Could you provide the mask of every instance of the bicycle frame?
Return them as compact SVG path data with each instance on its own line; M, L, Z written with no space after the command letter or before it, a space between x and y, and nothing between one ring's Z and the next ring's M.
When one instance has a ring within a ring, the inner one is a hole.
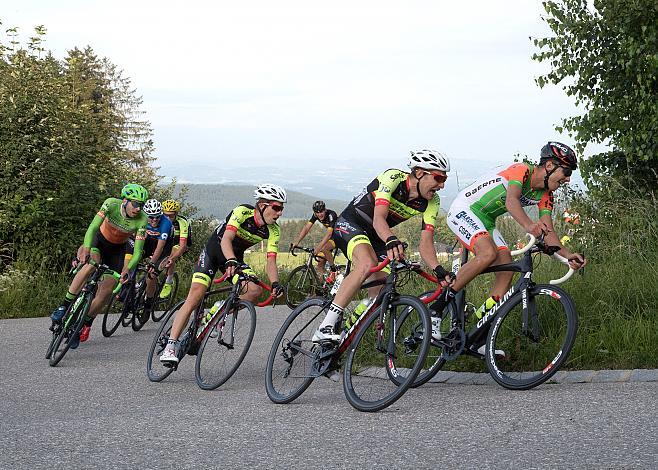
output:
M534 245L535 241L531 240L532 247L524 251L524 257L515 262L491 266L485 269L481 274L497 272L509 271L523 273L520 277L489 311L470 329L466 335L463 347L466 353L474 356L481 357L478 353L470 350L469 346L482 339L487 333L490 326L497 314L509 300L520 295L522 299L522 333L534 341L539 341L539 337L536 305L533 297L528 294L536 285L532 278L533 272L533 254L547 251ZM462 289L455 297L453 301L459 322L464 328L464 317L466 305L466 289ZM568 274L559 279L550 282L556 284L566 281L574 272L571 268ZM563 263L568 261L555 253L554 247L544 247ZM468 250L464 250L461 256L461 266L468 261ZM528 326L534 324L534 328Z

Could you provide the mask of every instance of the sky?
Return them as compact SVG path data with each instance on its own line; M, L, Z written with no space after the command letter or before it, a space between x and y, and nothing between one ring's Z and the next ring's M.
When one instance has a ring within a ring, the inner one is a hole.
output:
M573 139L554 131L561 119L578 113L572 101L559 86L538 87L534 80L548 68L530 59L536 50L529 38L551 35L542 19L541 0L478 1L360 0L323 2L311 1L158 1L0 0L2 29L18 26L25 39L36 24L47 27L46 47L62 58L73 47L91 46L98 55L107 57L130 77L154 130L157 161L163 175L185 177L186 167L242 168L275 167L288 171L311 172L321 169L330 183L333 169L353 166L372 170L368 180L385 168L405 166L410 150L428 148L444 151L465 179L475 178L487 168L510 162L517 153L535 158L548 139L573 144Z

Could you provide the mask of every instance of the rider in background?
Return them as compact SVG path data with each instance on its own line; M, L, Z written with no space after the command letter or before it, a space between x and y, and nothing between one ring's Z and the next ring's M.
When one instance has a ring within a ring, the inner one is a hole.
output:
M147 223L146 215L141 210L148 197L148 191L139 184L127 184L121 191L122 199L114 198L106 199L89 226L85 235L83 245L78 249L77 260L85 264L90 256L96 262L106 264L110 269L121 273L121 282L125 283L132 268L136 267L141 257ZM79 336L71 339L70 347L74 349L78 347L80 341L84 342L88 339L92 323L95 317L108 302L116 282L112 277L106 277L100 284ZM51 313L52 322L60 322L66 311L96 267L85 265L78 271L70 285L63 302ZM130 263L124 266L124 257L130 236L135 236L134 255Z
M309 220L302 229L295 240L290 246L290 252L294 254L294 249L297 247L310 231L315 221L319 221L323 226L327 228L327 232L319 243L315 246L314 254L322 257L318 262L318 270L321 275L325 272L326 262L333 263L332 251L335 247L335 243L331 239L337 218L336 212L326 208L324 201L318 200L312 205L313 214Z
M164 214L172 223L174 231L173 246L171 253L167 261L167 277L160 293L160 298L165 298L169 296L171 292L176 264L177 260L192 247L192 238L191 227L188 219L179 214L181 207L180 203L171 199L163 201L162 205Z
M581 254L574 253L562 246L553 226L552 213L554 202L553 192L570 181L571 174L577 167L576 153L567 145L557 142L550 142L542 148L538 165L520 162L512 165L502 171L483 176L459 193L449 209L446 221L448 226L466 248L476 255L459 269L454 283L430 308L440 314L451 298L487 267L512 262L512 258L507 244L495 226L496 218L506 213L510 214L526 232L537 237L544 233L546 245L562 247L558 253L568 259L571 267L577 269L585 265L586 261ZM514 272L496 272L490 296L475 313L480 319L510 287ZM526 214L523 207L537 205L539 210L539 220L535 222ZM480 353L484 352L483 345L478 348Z
M218 270L226 273L233 282L237 282L236 270L241 267L243 272L256 276L254 272L244 264L244 254L247 249L267 238L266 272L270 280L273 294L279 297L284 291L279 283L276 261L280 231L277 221L282 214L287 198L284 188L269 184L260 184L253 193L256 200L256 206L245 204L236 207L212 233L198 259L189 292L185 302L176 313L169 340L159 360L166 366L173 366L179 362L176 352L179 338L187 324L191 314L203 300L205 294ZM248 282L246 290L240 298L254 303L263 289L253 282Z

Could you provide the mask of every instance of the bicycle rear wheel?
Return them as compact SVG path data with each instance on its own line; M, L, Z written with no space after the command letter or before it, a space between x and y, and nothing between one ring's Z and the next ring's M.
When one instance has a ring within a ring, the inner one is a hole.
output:
M343 388L350 404L359 411L372 412L386 408L399 399L413 383L425 362L429 346L431 335L423 335L414 354L405 354L406 347L403 342L404 336L393 335L397 320L404 311L410 309L416 311L408 314L418 319L422 331L431 332L431 324L428 309L418 298L402 295L390 303L388 312L380 320L379 309L372 313L361 325L352 345L345 363ZM394 357L397 361L395 370L398 374L398 383L388 379L387 363L393 360Z
M195 376L198 386L205 390L212 390L222 385L234 374L244 359L252 342L256 326L256 314L254 306L251 302L241 300L236 304L234 304L230 311L225 311L214 320L206 332L197 356L195 367Z
M286 304L292 309L296 308L299 304L308 298L314 296L317 290L317 280L315 275L311 268L306 265L302 265L294 269L290 274L286 288Z
M102 333L104 337L110 337L118 328L122 323L124 318L127 314L124 303L119 298L118 294L112 294L111 299L105 310L102 323Z
M415 309L407 306L397 320L397 333L405 347L404 355L400 358L407 363L413 356L418 354L419 347L425 335L422 325L422 321ZM426 359L421 370L411 386L413 388L423 385L434 377L447 362L443 357L443 343L432 338L429 347ZM400 362L397 357L388 360L386 369L389 379L399 385L406 377L408 369L397 367ZM452 322L452 316L455 308L454 303L450 303L441 315L442 320L440 329L443 339L449 334ZM431 293L421 294L421 298Z
M522 326L524 315L522 295L515 296L497 315L494 319L487 338L486 363L490 373L496 382L508 389L521 390L529 389L541 384L553 376L568 357L575 340L578 322L575 306L569 295L559 287L550 285L537 285L529 290L527 302L528 320L528 331L524 332ZM495 350L502 350L504 355L496 355Z
M59 363L69 349L71 340L80 333L83 325L85 316L90 306L93 296L93 292L80 293L62 319L62 326L60 332L52 346L51 352L49 360L49 365L54 367Z
M312 342L312 336L323 320L330 302L326 299L312 298L300 304L298 308L294 309L282 325L274 341L268 357L266 369L266 392L271 401L278 404L284 404L289 403L299 397L310 385L317 375L312 373L321 349L319 345Z
M166 346L170 335L176 313L184 303L184 299L174 306L169 312L155 334L147 358L147 376L151 382L159 382L163 380L173 372L174 368L165 366L160 362L159 358Z

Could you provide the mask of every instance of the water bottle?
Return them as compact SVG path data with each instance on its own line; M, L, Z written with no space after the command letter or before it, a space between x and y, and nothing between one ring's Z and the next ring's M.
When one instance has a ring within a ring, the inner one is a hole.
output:
M330 295L335 295L339 288L341 283L344 278L343 274L339 273L336 277L333 285L330 291Z
M351 316L346 319L345 324L345 329L349 330L356 322L361 315L368 309L374 300L370 298L365 298L360 302L354 310Z
M222 307L225 302L226 301L222 299L217 301L213 304L213 305L208 311L204 317L203 322L204 327Z

